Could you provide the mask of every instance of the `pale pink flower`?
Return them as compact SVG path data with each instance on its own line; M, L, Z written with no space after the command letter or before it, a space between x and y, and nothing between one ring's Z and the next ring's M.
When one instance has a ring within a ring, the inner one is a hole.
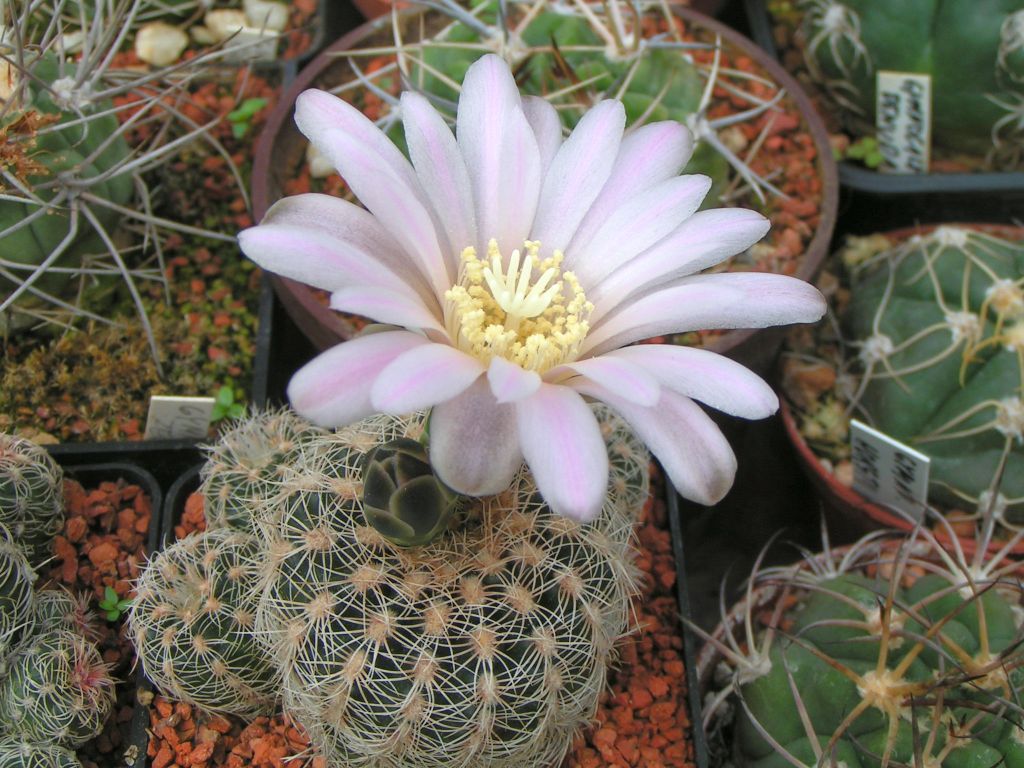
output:
M556 110L540 98L520 97L505 61L487 54L468 70L459 101L455 134L421 94L403 93L401 113L411 161L358 109L323 91L307 90L297 100L296 121L303 133L335 165L365 209L325 194L304 194L278 201L259 225L240 233L241 249L263 268L332 292L332 307L400 328L354 338L323 353L296 373L287 390L295 411L324 426L343 426L377 412L400 414L431 408L429 456L441 480L469 496L504 491L524 458L552 509L580 519L591 519L601 507L609 475L607 453L587 398L603 401L625 418L658 459L682 495L709 505L721 499L732 483L737 462L724 436L694 400L742 418L765 418L777 409L777 397L762 380L739 364L709 351L670 345L627 345L654 336L700 329L749 328L818 320L826 306L818 291L802 280L762 273L695 274L752 245L766 233L769 223L756 212L739 209L697 210L711 183L704 175L679 175L693 148L689 131L675 122L652 123L625 133L622 103L608 99L592 108L565 140Z

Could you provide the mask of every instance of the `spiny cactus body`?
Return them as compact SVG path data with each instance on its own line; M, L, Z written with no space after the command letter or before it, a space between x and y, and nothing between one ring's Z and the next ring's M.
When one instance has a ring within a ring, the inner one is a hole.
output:
M129 615L129 630L147 677L163 690L210 711L252 716L267 711L274 703L278 689L273 665L253 638L260 561L265 558L255 538L243 532L223 529L187 537L162 550L152 559L141 576Z
M950 149L992 155L1012 166L1024 158L1024 132L1021 121L1024 109L1024 4L1017 0L907 0L898 4L882 0L799 0L798 5L804 12L802 30L805 57L811 70L846 110L850 118L874 124L876 105L876 74L884 70L931 75L932 136L935 143Z
M73 752L57 745L32 743L26 742L16 738L8 737L0 737L0 768L82 768L82 764Z
M0 525L7 528L32 563L37 564L49 557L53 538L62 528L64 511L62 470L43 448L25 439L0 433Z
M1024 518L1024 250L1021 244L961 228L941 226L852 267L852 301L842 321L858 352L863 373L856 404L861 416L882 431L931 457L931 499L956 504L992 503L996 513L1018 522Z
M0 524L0 674L5 670L5 661L27 629L33 625L33 586L36 576L21 550L16 546L10 534Z
M7 676L0 683L0 731L20 736L28 741L54 743L75 747L81 745L99 733L111 710L114 698L113 683L97 649L83 637L61 628L41 628L21 645L8 664Z
M419 548L396 547L368 525L361 511L360 484L297 492L261 519L266 520L268 576L256 619L259 635L281 667L287 706L335 765L400 766L498 766L555 764L569 747L575 730L592 717L616 640L624 633L635 576L629 544L637 499L646 489L646 453L619 421L606 435L618 452L607 502L597 521L583 525L551 513L524 468L506 493L474 503L465 525ZM420 420L378 416L338 432L336 440L369 447L402 436L416 437L423 428ZM353 451L348 467L337 467L338 475L358 478L362 452Z
M200 490L205 500L205 514L209 528L233 528L254 533L256 524L252 511L261 507L266 500L279 493L288 474L297 460L303 445L323 432L287 410L272 410L254 414L238 421L222 435L218 443L208 448L207 460L201 471L202 482Z
M941 560L911 558L913 573L902 571L906 562L894 547L854 561L857 565L815 575L802 571L767 573L761 583L788 589L796 599L777 620L778 630L754 671L735 670L734 689L742 700L735 731L738 765L762 768L819 764L822 759L860 768L890 765L970 766L977 765L1024 766L1021 717L1017 703L1024 681L1018 644L1020 585L1005 579L943 567ZM921 575L925 561L933 574ZM763 635L750 648L764 644Z

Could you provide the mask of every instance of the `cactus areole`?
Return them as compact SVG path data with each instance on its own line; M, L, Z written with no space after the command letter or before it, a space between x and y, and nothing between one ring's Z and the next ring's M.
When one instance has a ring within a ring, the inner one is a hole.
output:
M861 390L856 405L875 427L931 457L930 499L994 514L1018 525L1024 520L1024 255L1024 245L977 231L946 225L911 239L852 268L852 301L842 321L861 360Z

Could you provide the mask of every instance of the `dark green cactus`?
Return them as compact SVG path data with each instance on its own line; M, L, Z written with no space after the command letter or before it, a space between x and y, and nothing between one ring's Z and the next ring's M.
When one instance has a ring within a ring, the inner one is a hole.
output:
M1024 140L1021 121L1024 99L1024 3L1017 0L819 0L800 0L797 5L804 13L801 27L805 57L811 70L845 110L853 125L868 130L874 127L876 104L876 74L883 70L931 75L932 85L932 135L934 143L954 151L1005 154L1011 163L1020 163Z
M930 497L934 502L987 507L991 501L995 512L1017 522L1024 520L1024 252L1024 245L982 233L954 227L940 227L930 234L913 238L851 268L852 300L842 320L848 336L859 351L861 389L855 403L861 417L879 429L931 457Z
M3 526L0 524L0 678L4 672L6 660L26 631L33 626L33 586L36 576L23 553Z
M458 506L458 495L451 491L435 476L423 444L415 440L402 438L377 446L365 455L363 473L363 513L369 523L388 540L401 546L415 546L428 543L446 531Z
M108 251L98 230L84 215L72 221L66 194L68 189L81 189L121 207L131 202L134 190L131 174L114 172L128 161L131 153L109 100L91 101L82 90L74 87L76 66L50 53L29 60L25 71L8 74L23 85L14 97L16 107L0 111L0 128L16 161L12 168L22 184L33 190L33 198L24 202L10 199L0 201L0 256L25 267L12 273L20 279L0 278L0 296L6 298L26 280L31 279L33 287L57 295L72 281L76 269ZM17 319L18 306L33 310L41 303L28 291L8 311L12 312L11 328L33 321L31 313L24 322ZM96 206L95 220L105 233L113 232L120 216L108 207ZM94 277L82 274L82 282L73 289L98 293L106 289ZM41 276L31 271L48 261L48 266Z
M62 470L42 447L25 439L0 433L0 524L8 529L31 562L36 565L50 556L53 537L60 531L63 525L64 514Z
M55 743L71 747L79 746L99 733L111 711L114 699L113 683L96 647L82 636L58 627L41 627L21 644L8 664L7 676L0 680L0 731L20 736L29 741Z
M0 768L82 768L82 764L74 753L67 749L53 744L43 743L30 743L16 738L0 736Z
M184 538L157 553L141 576L129 614L129 631L147 677L168 694L209 711L251 716L269 711L275 700L279 686L273 663L254 640L253 625L259 593L257 588L261 564L266 558L254 536L229 529L220 529Z
M781 768L788 765L844 764L850 768L903 765L964 766L1024 766L1023 719L1016 703L1024 685L1017 607L1021 597L1020 585L975 573L973 586L958 568L945 569L938 560L929 575L908 575L910 586L891 586L892 573L866 575L863 566L823 577L776 573L762 583L788 587L797 599L778 621L779 631L756 672L736 675L733 683L741 701L735 732L737 765L760 768ZM893 548L879 558L887 564L900 559Z

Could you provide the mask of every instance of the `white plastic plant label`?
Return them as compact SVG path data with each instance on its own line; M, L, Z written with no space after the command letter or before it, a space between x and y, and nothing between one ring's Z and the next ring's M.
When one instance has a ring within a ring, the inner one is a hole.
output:
M929 457L881 432L855 419L851 423L851 441L853 472L853 488L872 501L900 510L918 519L922 518L927 499L930 463Z
M182 396L156 396L151 397L144 436L145 440L164 439L202 439L207 437L216 398L210 397Z
M915 174L928 172L930 160L931 125L931 75L888 71L879 71L876 76L876 130L879 149L884 159L882 170L895 173Z

